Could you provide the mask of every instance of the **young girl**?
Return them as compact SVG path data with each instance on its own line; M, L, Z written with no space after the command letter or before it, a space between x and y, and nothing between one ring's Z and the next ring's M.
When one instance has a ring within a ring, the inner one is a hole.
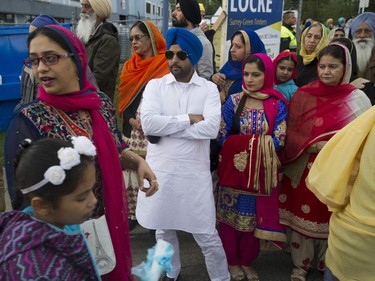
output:
M219 232L227 258L230 272L233 280L242 280L255 281L259 280L258 275L251 265L258 255L260 250L260 239L274 240L276 243L285 241L284 228L279 224L278 209L278 170L280 165L277 152L284 144L285 136L287 111L285 98L280 92L274 89L274 69L271 59L265 54L255 54L244 59L243 70L243 91L229 97L223 107L222 126L219 132L219 143L222 147L218 173L220 187L219 191L217 211L217 219L219 223Z
M274 59L273 63L276 70L275 83L275 88L281 92L289 102L293 95L296 91L298 87L296 85L293 79L297 78L296 77L297 65L297 61L298 61L297 57L294 53L287 51L283 51Z
M0 216L0 280L101 280L91 254L79 225L90 218L97 202L93 192L93 188L96 181L95 175L96 171L94 159L96 148L87 137L72 137L73 146L68 142L58 139L46 138L33 142L25 140L22 145L24 149L18 154L15 166L15 176L16 188L21 191L25 199L30 206L22 211L11 211Z

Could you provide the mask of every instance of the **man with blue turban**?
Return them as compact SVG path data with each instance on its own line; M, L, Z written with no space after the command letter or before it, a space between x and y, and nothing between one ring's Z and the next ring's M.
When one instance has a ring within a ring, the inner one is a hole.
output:
M211 280L220 281L230 281L226 257L217 231L215 227L216 221L215 210L210 169L210 139L217 138L221 117L221 105L218 90L215 84L199 76L194 68L202 54L203 48L199 39L191 32L182 28L170 28L166 34L167 50L165 54L170 69L170 73L161 78L149 81L144 91L141 109L141 120L143 132L147 136L153 136L153 141L148 144L146 160L158 178L159 190L153 197L147 197L140 193L138 195L136 213L138 222L144 227L150 229L156 229L156 240L162 239L172 244L174 251L171 271L167 273L164 280L178 280L181 268L177 230L191 233L204 254L208 273Z
M371 12L364 12L356 17L353 21L351 27L351 33L353 40L354 45L355 43L357 54L357 58L358 76L368 80L375 84L375 41L374 37L375 33L375 13Z
M202 19L199 5L197 0L176 0L176 5L174 10L172 13L172 23L174 27L180 27L190 31L198 37L203 46L203 53L200 59L195 67L199 76L203 77L209 81L214 72L213 63L214 59L213 54L213 46L199 26Z

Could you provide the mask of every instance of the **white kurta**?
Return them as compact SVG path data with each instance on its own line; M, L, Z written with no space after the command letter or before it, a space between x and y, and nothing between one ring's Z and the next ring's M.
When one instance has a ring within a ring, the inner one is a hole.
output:
M163 78L151 80L147 85L143 94L143 101L141 109L141 122L145 135L162 136L157 144L148 143L146 160L158 178L159 190L152 196L147 198L143 192L138 193L136 216L139 223L143 226L150 229L170 229L181 230L193 233L213 233L215 229L215 210L211 179L209 154L210 150L210 139L216 138L218 133L221 115L221 107L219 95L216 85L200 77L195 72L189 83L178 83L172 74L167 74ZM187 114L203 114L204 120L195 124L191 125Z

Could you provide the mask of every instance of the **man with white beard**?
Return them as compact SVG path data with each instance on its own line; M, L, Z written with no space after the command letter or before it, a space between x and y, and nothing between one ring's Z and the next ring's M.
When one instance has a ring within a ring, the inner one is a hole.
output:
M109 96L113 103L114 99L115 89L119 66L120 54L121 50L118 38L118 33L117 29L113 24L108 22L107 19L111 16L112 10L111 0L81 0L81 18L78 23L76 35L85 43L88 59L88 64L94 75L100 90Z
M375 84L375 50L374 45L375 41L374 37L375 33L375 13L370 12L366 12L357 16L353 21L351 28L351 34L353 38L353 43L355 44L357 52L357 58L358 76L369 80Z

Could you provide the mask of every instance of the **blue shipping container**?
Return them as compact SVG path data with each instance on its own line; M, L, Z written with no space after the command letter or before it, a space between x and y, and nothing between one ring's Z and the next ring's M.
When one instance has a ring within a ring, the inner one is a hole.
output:
M19 102L21 98L21 92L20 87L21 85L20 78L22 71L24 59L28 57L27 43L27 39L29 32L29 25L25 26L0 26L0 106L0 131L4 131L6 130L12 116L14 108ZM68 23L64 23L63 26L70 29L71 25Z
M12 115L14 107L16 106L20 99L20 77L23 65L23 61L27 56L27 46L28 26L8 26L6 27L0 27L0 106L0 131L5 131Z

